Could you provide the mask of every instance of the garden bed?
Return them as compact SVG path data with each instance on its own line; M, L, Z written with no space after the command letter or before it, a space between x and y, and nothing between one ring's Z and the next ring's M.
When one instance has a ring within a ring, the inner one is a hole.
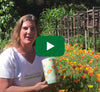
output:
M57 57L57 61L58 69L60 75L61 83L60 81L61 86L58 90L58 92L99 92L100 90L100 53L94 53L89 47L88 50L82 49L81 50L82 46L83 45L78 46L76 43L74 46L70 46L65 44L65 52L63 56L59 57Z

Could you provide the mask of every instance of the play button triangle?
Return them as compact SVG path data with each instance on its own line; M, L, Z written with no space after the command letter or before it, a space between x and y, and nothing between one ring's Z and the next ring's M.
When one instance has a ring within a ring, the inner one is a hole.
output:
M49 50L54 47L54 45L48 42L47 43L47 50Z

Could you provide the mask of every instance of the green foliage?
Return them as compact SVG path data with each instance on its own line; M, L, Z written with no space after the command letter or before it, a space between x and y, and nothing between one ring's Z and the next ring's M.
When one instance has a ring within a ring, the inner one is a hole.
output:
M100 37L97 37L96 40L96 44L97 52L100 52Z
M78 45L82 45L85 46L85 39L84 35L78 34L80 35L75 35L74 37L70 38L70 44L73 45L77 43ZM84 46L83 48L85 48Z
M0 49L4 47L4 45L8 42L10 34L12 29L15 24L16 20L18 17L18 14L16 10L15 11L14 2L13 0L0 0ZM16 16L17 18L15 19Z
M41 26L40 27L42 31L42 35L53 35L53 20L57 18L57 19L62 17L66 14L66 10L62 7L58 8L50 9L47 9L41 13L40 20Z
M59 19L65 16L66 15L70 15L74 14L78 9L78 11L86 9L86 8L82 3L81 5L69 4L70 5L64 4L66 5L59 5L59 7L55 8L55 5L54 8L50 9L47 9L43 11L40 15L40 27L42 31L42 35L53 35L53 30L54 24L53 23L54 19Z
M60 77L59 75L60 79L60 89L63 89L63 91L58 91L61 92L99 92L100 84L99 77L100 79L100 61L99 63L100 59L100 53L95 53L90 49L86 50L81 48L81 47L78 46L78 44L75 44L72 46L65 44L65 52L63 56L57 57L56 58L58 70Z
M73 36L75 37L70 38L70 41L69 41L71 45L73 45L77 43L80 47L80 45L84 46L81 48L86 49L85 44L85 36L81 34L77 35ZM91 37L88 37L87 40L87 50L89 48L94 49L93 39L92 35ZM100 37L96 37L96 51L99 52L100 52Z
M68 11L67 14L68 15L72 15L72 14L77 12L78 11L84 11L88 8L83 4L81 4L79 5L71 3L72 4L67 5L66 3L64 6L64 8Z

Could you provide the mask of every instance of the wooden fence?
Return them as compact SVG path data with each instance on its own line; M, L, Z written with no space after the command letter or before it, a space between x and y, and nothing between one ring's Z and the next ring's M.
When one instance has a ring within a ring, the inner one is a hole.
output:
M57 19L56 19L53 21L54 25L54 35L60 36L64 36L67 42L70 43L70 38L74 37L75 36L80 34L84 35L85 43L85 49L87 49L88 45L88 40L91 36L93 40L92 41L94 42L92 42L94 50L97 51L95 50L99 48L96 48L96 38L100 38L100 7L94 7L91 9L86 11L80 12L77 13L71 16L64 16L63 18ZM80 39L79 37L78 39Z

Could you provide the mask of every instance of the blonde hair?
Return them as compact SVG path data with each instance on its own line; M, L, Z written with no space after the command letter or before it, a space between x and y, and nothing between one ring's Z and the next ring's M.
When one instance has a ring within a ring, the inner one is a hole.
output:
M36 27L37 31L37 32L38 37L40 35L39 32L40 34L39 29L39 25L37 20L35 16L31 14L29 14L22 16L16 23L16 24L11 35L11 42L10 43L6 45L4 49L6 49L10 47L16 47L20 46L20 32L23 22L27 21L31 21L35 22ZM34 45L34 44L33 43L33 45Z

